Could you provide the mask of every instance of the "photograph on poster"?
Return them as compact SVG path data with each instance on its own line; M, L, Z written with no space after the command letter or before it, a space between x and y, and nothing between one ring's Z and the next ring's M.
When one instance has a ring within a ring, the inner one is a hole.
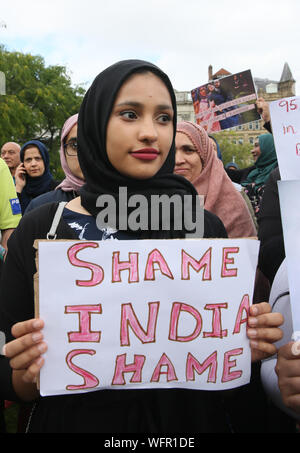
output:
M216 132L235 127L253 121L259 120L260 116L256 109L255 102L257 97L252 75L250 70L246 70L220 79L213 80L196 88L191 91L196 120L196 123L202 126L209 132Z

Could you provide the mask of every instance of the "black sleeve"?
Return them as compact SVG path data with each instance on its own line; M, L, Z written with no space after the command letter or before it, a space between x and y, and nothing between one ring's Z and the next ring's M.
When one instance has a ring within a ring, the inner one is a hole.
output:
M4 356L0 356L0 400L16 401L20 401L20 399L16 394L13 388L12 383L12 370L9 364L9 360L5 357Z
M230 169L225 169L226 172L230 179L235 183L241 184L247 177L250 172L257 167L253 166L250 166L243 169L236 170Z
M263 242L267 240L270 236L283 235L282 227L280 207L278 188L277 183L280 179L280 174L279 169L277 166L271 173L266 183L261 203L260 211L258 217L258 236L259 240Z
M18 227L13 233L8 241L8 253L2 271L0 285L0 331L4 333L6 342L13 340L11 333L11 327L16 322L31 318L33 314L33 290L32 277L35 269L34 262L34 253L33 249L30 245L30 235L22 233L22 226L20 232ZM15 393L12 384L12 371L7 358L0 355L0 398L13 401L18 401L19 399ZM20 224L24 222L22 217Z
M280 206L277 182L280 178L279 167L272 171L266 184L258 217L258 238L261 242L260 247L258 267L268 279L271 285L279 267L285 256L284 242L281 217Z
M58 205L58 203L48 203L29 212L23 216L19 224L10 237L8 241L8 251L2 272L0 286L0 331L4 332L8 342L12 339L11 332L11 328L16 322L20 322L34 317L34 287L33 278L36 271L34 241L37 239L45 239L50 228ZM57 238L76 239L76 236L67 224L61 218L57 230Z
M239 170L227 169L225 167L225 170L227 174L231 180L232 182L240 184L243 172L241 171L243 170Z
M13 338L11 334L11 327L17 322L32 318L34 313L34 301L33 278L35 271L35 257L32 234L30 234L30 222L28 222L29 215L22 218L17 229L13 232L8 241L8 251L2 272L0 286L0 331L4 332L7 341L11 341Z
M272 130L271 123L270 121L265 123L264 123L263 127L270 133L272 134Z

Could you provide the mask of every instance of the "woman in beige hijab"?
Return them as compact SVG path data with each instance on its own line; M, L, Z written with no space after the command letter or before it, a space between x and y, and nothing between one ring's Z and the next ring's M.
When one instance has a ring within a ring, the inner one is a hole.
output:
M184 177L194 184L199 194L204 196L204 208L218 216L223 222L227 231L228 237L232 238L256 236L257 232L249 210L242 196L236 189L227 175L225 171L222 163L215 152L212 144L205 130L200 126L190 122L181 122L177 125L176 144L176 158L175 173Z

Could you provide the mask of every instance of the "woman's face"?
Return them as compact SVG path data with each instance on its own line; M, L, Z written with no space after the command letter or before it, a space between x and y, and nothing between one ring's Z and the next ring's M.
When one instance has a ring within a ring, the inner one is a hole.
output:
M261 154L261 150L260 147L259 142L257 142L254 144L254 148L251 151L254 161L255 163L260 156Z
M202 171L203 165L199 154L192 141L183 133L177 131L176 138L176 161L174 173L183 176L192 183L195 181Z
M149 72L141 74L136 74L131 77L123 84L118 93L108 122L106 138L106 148L109 161L117 171L126 176L137 179L145 179L153 177L160 169L167 158L173 139L173 118L174 114L170 94L164 83L154 73Z
M65 140L65 144L67 145L65 148L65 156L67 164L73 175L83 180L84 178L79 164L77 152L77 147L71 145L76 144L77 144L77 124L75 124L72 128L69 133L66 137Z
M38 148L35 146L31 146L26 149L24 153L24 167L28 175L33 178L41 176L44 174L45 168L44 162Z

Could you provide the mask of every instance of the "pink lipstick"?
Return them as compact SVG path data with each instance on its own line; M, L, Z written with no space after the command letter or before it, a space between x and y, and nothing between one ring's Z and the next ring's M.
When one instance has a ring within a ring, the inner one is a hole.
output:
M149 161L154 160L158 157L159 153L160 152L156 149L152 148L144 148L139 150L133 151L132 150L131 155L136 158L141 160L145 160Z

